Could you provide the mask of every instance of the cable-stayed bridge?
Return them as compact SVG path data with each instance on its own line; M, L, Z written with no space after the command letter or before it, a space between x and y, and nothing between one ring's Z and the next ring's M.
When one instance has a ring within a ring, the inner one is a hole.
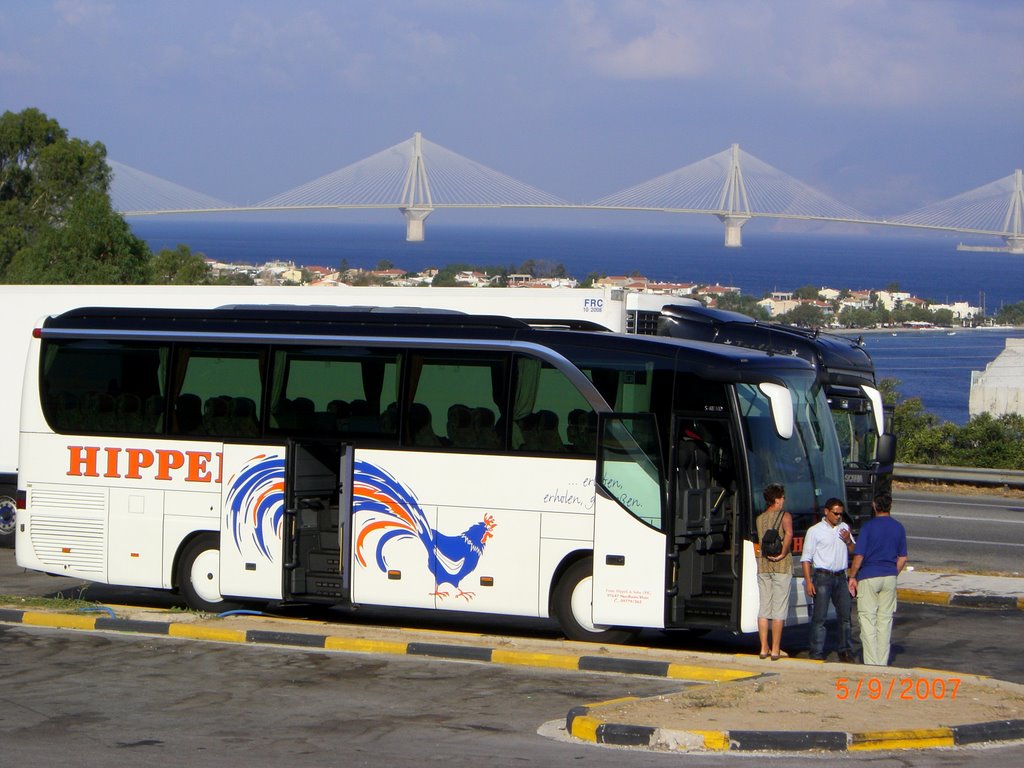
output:
M573 203L492 169L414 134L412 138L299 186L252 205L233 205L110 160L113 173L111 196L115 209L127 216L181 213L331 209L396 209L406 217L406 240L424 240L424 221L435 209L498 208L570 209L616 211L649 211L716 216L725 226L725 246L738 247L742 244L741 228L748 220L762 218L846 223L957 232L1001 238L1010 252L1024 253L1022 171L967 192L907 213L883 219L870 217L771 166L734 145L724 151L619 192L589 202Z

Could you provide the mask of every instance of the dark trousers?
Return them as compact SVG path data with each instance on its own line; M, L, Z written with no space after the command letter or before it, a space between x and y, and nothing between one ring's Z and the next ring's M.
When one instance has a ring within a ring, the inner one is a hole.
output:
M851 625L851 600L846 572L832 573L825 571L815 570L812 577L815 590L810 635L810 658L823 658L826 633L825 622L830 602L835 608L839 634L838 653L853 653Z

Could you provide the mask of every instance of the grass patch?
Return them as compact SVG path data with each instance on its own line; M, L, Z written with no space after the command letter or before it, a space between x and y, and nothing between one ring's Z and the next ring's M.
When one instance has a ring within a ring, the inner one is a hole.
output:
M95 606L97 603L76 597L64 597L60 592L54 597L30 597L0 594L0 605L20 609L45 609L57 611L73 611Z

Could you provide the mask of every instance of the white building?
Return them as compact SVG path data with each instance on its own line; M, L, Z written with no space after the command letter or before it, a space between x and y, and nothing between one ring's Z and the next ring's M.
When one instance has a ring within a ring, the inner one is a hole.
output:
M947 309L951 311L955 320L961 321L970 319L981 314L981 308L969 305L969 303L964 301L960 301L949 304L933 304L929 307L932 312L943 309Z
M1024 339L1016 338L1007 338L1006 347L995 360L988 364L985 371L972 371L969 404L969 411L971 418L984 412L996 416L1013 413L1024 414Z

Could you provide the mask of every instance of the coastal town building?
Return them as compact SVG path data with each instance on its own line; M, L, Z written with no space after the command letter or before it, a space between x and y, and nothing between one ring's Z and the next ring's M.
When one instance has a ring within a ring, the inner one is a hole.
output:
M988 364L984 371L972 371L969 401L969 413L972 418L982 413L988 413L994 416L1000 416L1006 414L1024 414L1024 338L1008 338L1004 349L995 360Z
M807 294L802 290L775 290L756 303L775 319L806 305L818 309L824 324L839 324L837 319L844 309L865 310L883 308L889 311L915 310L914 319L902 321L904 325L929 328L928 312L948 310L941 324L973 325L983 320L983 310L964 301L942 304L932 304L905 291L858 289L839 289L823 285L817 292L817 299L796 297ZM390 265L385 269L369 270L344 266L339 272L319 265L301 267L290 261L272 261L261 265L226 263L206 259L213 277L244 275L258 285L305 285L324 288L339 286L382 285L401 287L430 287L440 270L433 267L414 273ZM711 306L717 306L720 298L727 295L741 295L741 288L734 286L685 282L657 282L640 274L606 276L595 279L592 285L645 294L681 297L700 297ZM512 273L504 276L473 270L464 270L454 274L454 284L470 288L483 288L504 285L508 287L542 289L579 287L580 283L574 277L538 277L525 273Z
M943 309L947 309L952 312L954 320L961 321L972 320L982 314L981 307L972 306L967 302L960 301L949 304L932 304L927 307L934 312Z

